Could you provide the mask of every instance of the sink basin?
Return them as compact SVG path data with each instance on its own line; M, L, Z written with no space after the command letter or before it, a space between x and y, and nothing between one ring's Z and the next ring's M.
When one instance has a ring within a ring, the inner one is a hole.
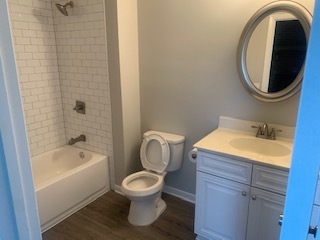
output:
M230 145L234 148L241 151L252 152L258 154L269 156L279 157L289 155L292 151L287 147L271 140L267 140L256 138L237 138L230 141Z

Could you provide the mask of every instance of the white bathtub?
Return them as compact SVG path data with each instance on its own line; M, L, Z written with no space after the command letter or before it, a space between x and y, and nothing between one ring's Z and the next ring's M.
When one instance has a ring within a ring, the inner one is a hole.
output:
M110 189L110 184L108 162L107 156L99 154L82 149L70 146L64 146L31 158L31 162L38 207L40 221L42 232L47 230L106 192Z

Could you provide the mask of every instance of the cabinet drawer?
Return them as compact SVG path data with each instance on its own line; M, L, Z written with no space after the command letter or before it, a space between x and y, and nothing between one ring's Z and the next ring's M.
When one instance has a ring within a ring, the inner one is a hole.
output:
M251 181L252 164L230 159L225 157L199 152L198 155L197 166L197 170L218 176L228 179L247 184L249 185Z
M268 190L279 193L285 195L286 193L287 184L288 178L288 172L261 166L254 165L253 167L252 186L254 186L263 189Z

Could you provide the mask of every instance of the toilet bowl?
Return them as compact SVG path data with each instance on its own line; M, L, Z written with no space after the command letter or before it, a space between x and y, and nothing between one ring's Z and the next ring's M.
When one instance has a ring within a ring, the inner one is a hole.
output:
M146 170L134 173L126 177L122 182L121 188L124 195L125 195L131 200L128 221L132 224L138 226L145 226L154 222L166 208L166 203L161 198L162 191L164 184L164 178L167 173L166 170L173 171L179 169L181 165L183 150L184 140L183 136L160 132L154 131L149 131L144 134L144 138L140 150L140 158L142 165Z
M130 175L123 180L122 185L122 189L123 193L129 196L135 197L139 196L143 196L150 195L156 193L162 189L164 182L164 177L165 176L156 174L146 171L141 171Z
M122 185L122 191L131 201L129 213L128 217L128 221L132 224L138 226L145 226L150 224L156 220L161 213L165 210L166 206L165 202L161 198L161 194L164 184L164 175L160 175L156 174L146 171L141 171L130 175L123 180Z

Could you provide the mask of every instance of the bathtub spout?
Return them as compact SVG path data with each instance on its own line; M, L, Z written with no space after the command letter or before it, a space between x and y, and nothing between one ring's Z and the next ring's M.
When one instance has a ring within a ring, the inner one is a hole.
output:
M68 141L68 145L72 145L76 143L81 141L86 142L86 136L82 134L82 135L79 136L75 138L72 138Z

